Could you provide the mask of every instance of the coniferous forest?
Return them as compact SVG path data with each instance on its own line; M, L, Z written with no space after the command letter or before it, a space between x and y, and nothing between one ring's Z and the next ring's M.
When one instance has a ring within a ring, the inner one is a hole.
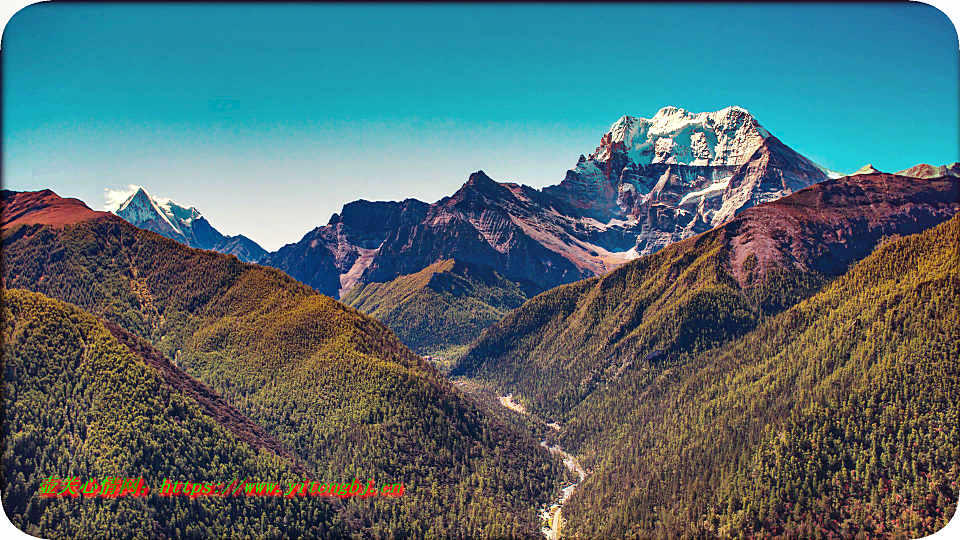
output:
M375 320L307 288L278 271L239 262L235 257L192 249L111 216L62 226L22 225L4 229L4 280L9 294L18 295L15 289L29 289L71 304L146 339L176 367L209 387L281 444L290 458L273 466L280 472L294 468L320 482L404 482L404 496L394 499L347 499L339 515L346 531L377 537L494 537L539 535L537 507L547 502L560 480L562 466L532 440L523 438L477 406ZM28 374L51 362L63 367L57 378L72 379L86 348L78 339L42 348L19 361ZM7 415L4 433L37 432L36 437L56 439L63 424ZM144 411L122 411L126 429L149 431L153 421L143 417L164 412L151 407ZM43 473L18 470L14 478L31 479L15 491L26 500L39 489ZM58 521L44 515L56 507L39 506L23 516L23 524L39 528ZM119 435L105 435L91 451L123 456ZM30 311L8 320L8 328L34 328L44 320ZM181 476L230 459L201 455L192 460ZM146 473L173 471L147 459ZM61 388L66 395L88 395L84 386ZM75 406L59 405L63 417L83 408L82 400ZM110 356L97 360L111 372L121 370L109 362L121 357ZM165 536L175 533L167 520L158 525ZM268 534L271 529L255 527L240 534ZM96 419L73 418L81 430ZM46 456L46 444L25 445ZM7 385L14 385L19 379L7 368ZM21 353L8 340L5 354ZM152 459L174 459L156 450ZM158 376L148 367L142 367L146 375ZM285 520L285 509L272 516ZM242 447L228 451L255 453ZM83 439L65 438L79 446ZM300 535L292 527L283 534Z
M827 181L790 197L749 210L726 225L631 262L605 276L558 287L525 301L521 286L479 266L449 260L388 284L360 286L348 299L391 322L407 342L440 324L443 346L463 348L446 377L376 319L310 289L279 271L241 262L232 256L193 249L107 214L82 210L83 219L62 220L62 212L79 209L45 193L52 206L30 205L35 195L4 191L4 213L20 220L3 228L4 506L17 528L47 538L109 537L466 538L540 537L542 526L558 527L540 514L567 484L577 486L562 508L562 535L569 538L766 537L813 538L914 538L940 530L956 511L960 462L960 324L960 224L956 179L898 179L898 191L883 191L891 176ZM269 481L285 486L307 480L405 485L400 497L123 497L71 496L67 485L111 478L141 478L156 491L166 481ZM587 471L580 481L545 447L555 445L576 457ZM476 311L504 318L483 331L469 322ZM64 496L43 497L51 478L63 479Z
M535 3L44 2L8 2L0 49L0 367L0 540L22 533L51 540L906 540L960 535L960 37L950 0L902 2Z

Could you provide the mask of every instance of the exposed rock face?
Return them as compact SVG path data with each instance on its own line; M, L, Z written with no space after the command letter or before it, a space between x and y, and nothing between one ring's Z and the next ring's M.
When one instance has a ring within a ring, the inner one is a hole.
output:
M925 163L919 164L915 166L896 173L899 175L925 179L936 178L947 176L960 177L960 162L956 162L950 165L933 166Z
M212 244L211 249L222 253L236 255L241 261L248 262L258 262L267 252L261 246L251 239L243 235L238 235L234 236L224 236L217 242ZM215 231L211 226L211 230Z
M295 244L289 244L263 258L259 263L280 269L318 291L331 297L338 298L353 286L372 261L381 245L392 232L412 227L423 220L429 205L414 199L408 199L402 202L372 202L364 200L355 201L345 205L340 214L334 214L326 226L315 228Z
M589 158L582 157L560 185L543 189L548 193L567 202L567 210L608 223L612 220L627 220L638 233L636 249L642 254L654 252L668 244L704 231L728 221L740 211L760 203L774 200L828 178L829 172L800 155L771 135L744 109L732 107L715 112L694 114L672 107L665 107L649 120L625 116L615 123Z
M921 180L880 173L873 173L830 180L763 207L747 211L723 227L730 246L730 268L739 281L744 284L743 262L751 252L758 257L755 274L760 275L771 267L802 268L833 276L839 275L846 271L850 263L867 256L882 239L916 234L951 218L960 210L960 185L957 178L949 176Z
M437 261L451 258L491 267L505 277L538 291L607 272L629 260L726 222L744 209L779 198L836 175L807 160L771 135L745 110L735 106L711 113L692 114L674 107L666 107L649 120L625 116L613 125L590 157L582 156L560 184L540 190L512 183L497 183L479 170L454 195L429 205L412 199L399 203L357 201L349 204L325 226L313 230L301 240L265 257L260 263L279 268L321 292L338 298L358 282L384 282L422 270Z
M514 280L531 283L543 288L593 275L593 269L570 258L569 251L578 249L576 239L562 225L567 225L563 219L550 219L549 210L536 190L514 184L498 184L481 171L471 175L467 183L453 195L430 206L423 220L414 226L394 230L387 236L376 257L363 276L364 281L387 281L401 275L414 273L439 260L452 258L492 267Z

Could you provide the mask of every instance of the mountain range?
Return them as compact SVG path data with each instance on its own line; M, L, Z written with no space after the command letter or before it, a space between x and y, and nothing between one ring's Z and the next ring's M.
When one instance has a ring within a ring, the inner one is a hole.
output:
M475 339L450 374L466 388L480 388L518 403L523 416L543 426L540 436L576 455L588 475L562 509L563 537L849 537L926 536L943 526L956 507L956 483L960 469L953 453L960 443L958 421L960 329L956 323L960 294L960 177L948 176L926 179L872 173L827 180L779 200L752 207L723 225L626 264L605 275L554 288L524 303Z
M285 533L352 535L368 537L531 537L539 534L536 511L562 479L561 467L533 441L522 437L472 402L379 322L304 285L275 269L240 262L236 257L192 248L50 192L2 191L4 310L26 301L31 309L5 314L4 344L18 346L4 355L23 364L19 371L6 371L5 396L16 395L29 414L4 417L5 441L22 432L24 453L33 457L3 474L4 482L16 480L22 504L21 524L43 535L69 536L71 530L90 531L115 511L109 499L85 500L73 530L56 516L71 512L70 500L35 498L44 477L75 473L148 475L147 483L156 488L168 473L184 481L217 480L234 473L270 481L306 476L321 482L373 481L406 484L404 497L373 500L350 499L332 509L318 500L303 505L303 514L289 513ZM203 525L186 525L185 515L198 519L222 506L209 501L178 512L179 520L161 519L150 527L160 536L222 532L235 520L224 515ZM63 456L81 456L101 451L100 465L86 470ZM236 510L236 519L247 519L244 530L266 535L278 529L250 524L248 511ZM104 342L115 351L106 356L78 326L97 328L96 343ZM150 396L155 386L179 396L174 406ZM92 404L102 385L115 383L108 400ZM188 413L216 426L193 432ZM16 373L41 374L54 365L58 371L52 378L24 378ZM267 452L272 469L243 456ZM163 443L165 425L178 429L178 438ZM232 463L249 462L247 468L224 468L217 455ZM36 387L52 396L68 396L77 402L38 397ZM123 402L126 384L135 403ZM101 328L117 329L111 338ZM89 391L76 381L89 381Z
M640 369L645 363L666 363L674 355L713 348L819 290L825 283L846 272L851 264L869 255L880 242L920 232L951 218L960 210L959 178L920 179L884 174L866 174L828 180L787 197L752 208L723 225L625 265L604 276L558 287L536 297L505 317L474 342L451 375L469 375L505 384L504 392L523 388L529 404L547 416L572 409L598 388L628 369Z
M775 199L826 179L830 173L782 144L741 107L731 107L712 113L695 114L668 106L648 120L626 116L614 123L589 158L583 156L558 185L538 190L525 185L496 182L479 170L455 194L430 205L419 201L350 203L326 225L309 232L300 242L286 246L262 259L263 264L281 269L325 294L338 298L359 282L384 282L420 271L441 259L454 259L489 266L511 280L540 290L605 273L643 253L651 253L672 242L704 231L757 204Z
M299 241L269 254L244 236L223 237L195 210L149 195L140 187L114 210L127 221L195 247L235 254L242 260L277 268L320 292L364 310L376 305L377 314L419 354L455 357L493 321L489 309L464 310L460 305L455 318L438 318L439 308L425 318L425 302L410 300L419 296L405 294L406 301L394 306L391 301L402 297L388 290L408 290L412 283L427 283L413 277L444 260L487 267L505 281L499 296L518 289L523 300L556 286L604 274L624 263L725 223L746 209L841 175L823 168L783 144L742 107L728 107L717 112L694 113L666 106L649 119L624 116L612 125L590 156L582 156L559 184L538 190L521 184L494 181L482 171L474 172L456 193L431 204L412 199L396 202L358 200L347 204L324 225L309 232ZM960 173L960 164L938 167L919 165L898 174L928 178ZM383 297L371 303L371 288L360 298L349 291L361 284L376 284ZM422 327L425 320L457 331L445 338ZM853 174L880 172L868 165ZM479 291L476 283L463 291ZM485 305L483 299L474 297L477 306Z
M649 119L622 117L558 184L540 190L474 173L456 193L436 203L354 201L299 242L261 256L259 265L191 244L230 249L198 211L136 189L103 213L49 191L0 193L3 258L4 437L3 504L15 524L33 535L61 538L96 535L106 521L117 536L185 536L531 538L562 533L564 538L773 537L808 538L919 537L938 531L956 510L960 438L960 326L960 166L919 165L892 175L867 167L847 177L822 168L785 146L740 107L696 115L668 106ZM399 498L282 501L249 501L36 498L46 477L118 475L193 481L239 476L284 481L299 479L402 481L406 492Z

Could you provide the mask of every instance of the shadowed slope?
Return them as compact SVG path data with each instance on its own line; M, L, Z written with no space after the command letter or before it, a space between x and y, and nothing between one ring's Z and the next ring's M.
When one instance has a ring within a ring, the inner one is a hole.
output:
M346 511L370 524L375 537L390 531L415 536L538 536L537 506L545 500L560 469L541 448L486 415L419 357L413 354L382 324L293 280L278 270L242 263L234 257L192 249L117 219L78 222L59 229L38 224L4 228L4 279L7 286L32 289L76 304L146 338L161 352L264 428L317 477L329 482L357 478L406 483L408 489L400 499L364 501L348 499Z
M159 369L118 341L99 319L71 305L23 290L4 290L0 324L3 334L4 388L2 493L4 510L18 528L35 536L59 539L102 537L105 529L117 537L227 537L240 531L277 537L330 537L359 532L363 525L343 523L341 502L317 498L285 501L283 531L273 522L261 523L262 516L278 511L274 502L262 498L160 497L164 481L220 483L225 489L235 480L287 482L303 481L303 474L289 460L256 447L276 444L263 434L254 440L245 435L258 432L255 426L198 383L168 366ZM50 478L77 478L83 486L92 478L101 487L109 477L142 479L151 491L144 497L125 496L118 498L84 497L41 498L41 482ZM224 410L230 410L231 426L223 426ZM152 355L148 347L140 346L141 352Z

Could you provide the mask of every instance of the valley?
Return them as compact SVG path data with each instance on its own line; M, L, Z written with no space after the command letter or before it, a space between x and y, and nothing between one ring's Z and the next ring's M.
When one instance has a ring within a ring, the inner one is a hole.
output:
M902 540L951 536L960 498L960 36L947 8L920 1L884 3L353 3L43 2L9 10L2 41L2 188L0 192L0 441L0 538L209 540Z
M588 473L583 470L575 456L566 452L558 445L548 446L546 442L541 442L541 445L548 449L552 455L559 455L567 469L578 477L578 481L563 487L559 499L548 507L541 508L541 517L550 525L542 530L548 540L559 540L563 521L561 513L563 505L568 501L578 485L584 481Z
M550 455L559 457L563 464L572 475L572 480L559 490L559 496L540 508L540 519L547 524L541 531L548 540L557 540L560 536L560 532L563 521L561 514L562 507L570 498L578 485L584 481L588 474L582 467L575 456L567 452L558 444L551 444L546 440L542 440L539 445L548 450ZM499 396L499 402L502 407L526 418L531 417L522 404L513 401L513 393L503 396ZM561 427L555 423L542 423L547 427L555 431L560 431Z
M330 526L379 535L365 524L374 515L404 517L412 534L461 534L459 526L486 536L586 537L670 531L680 522L697 523L696 534L722 537L732 530L795 532L812 530L779 507L765 507L772 517L732 510L744 496L768 505L744 473L781 491L794 508L808 508L832 488L819 483L816 492L794 490L755 465L784 467L769 454L795 451L782 437L813 438L808 422L836 426L850 442L876 436L853 429L848 418L860 417L869 431L881 420L858 404L880 400L902 409L891 384L926 384L934 400L960 393L952 368L942 363L960 343L948 325L958 292L957 215L960 205L960 178L950 175L928 179L870 173L824 181L779 200L754 206L723 225L631 261L608 273L533 295L488 267L450 258L390 283L357 283L346 299L395 325L417 309L424 314L419 334L398 332L407 342L426 332L458 328L442 321L470 319L436 310L490 310L491 328L472 330L436 355L416 355L381 323L270 268L243 263L231 256L196 250L49 192L3 194L4 295L14 301L30 289L49 301L67 301L102 321L119 348L130 352L242 444L271 453L288 470L329 477L345 470L358 477L402 476L409 488L396 502L350 500L328 508ZM924 531L943 523L951 469L942 451L960 435L927 406L896 422L936 424L940 432L925 435L922 452L898 455L932 474L904 485L936 505L920 511L926 517L909 530ZM822 459L840 462L847 502L835 512L856 512L865 488L859 479L877 475L862 459L826 453ZM453 496L460 519L438 530L418 517ZM387 441L379 456L360 469L348 456L373 449L366 440ZM320 386L333 401L303 404L289 397ZM916 306L922 297L931 317L904 319L900 306ZM943 374L939 387L914 376L917 369ZM470 516L483 507L504 517L497 524ZM913 273L894 275L890 266L902 264ZM40 353L43 363L70 351ZM411 447L410 430L419 430L417 451ZM442 479L447 489L419 490ZM839 418L824 412L839 408L850 412ZM924 359L910 353L918 346L928 351ZM888 521L890 515L873 512L871 520ZM450 455L449 447L472 450ZM820 328L833 334L823 343ZM789 467L782 474L804 476Z

